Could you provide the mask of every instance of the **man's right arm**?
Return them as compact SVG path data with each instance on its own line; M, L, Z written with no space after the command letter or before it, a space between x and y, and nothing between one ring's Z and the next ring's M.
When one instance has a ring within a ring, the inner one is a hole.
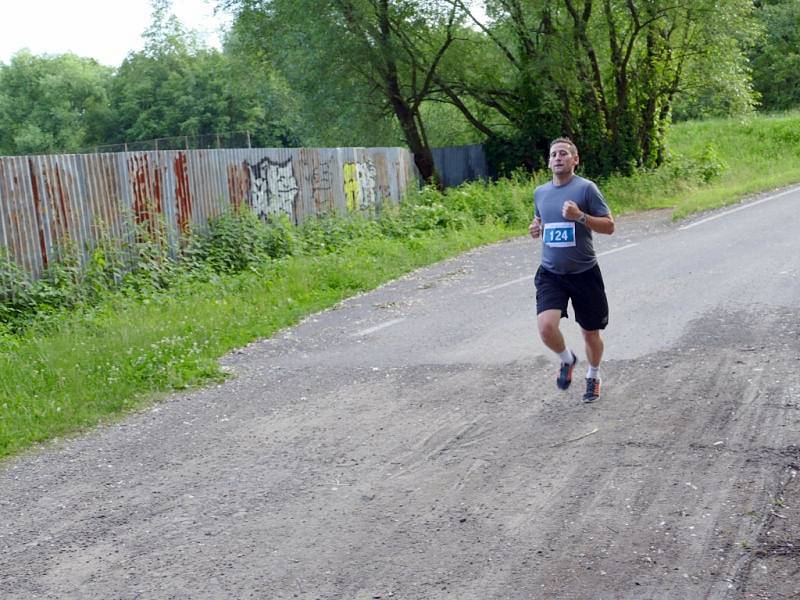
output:
M534 192L534 216L533 220L529 226L529 232L532 238L537 239L541 234L541 224L542 222L537 210L536 201L536 192Z
M535 216L533 222L529 226L529 232L532 238L536 239L540 237L541 233L541 220L539 216Z

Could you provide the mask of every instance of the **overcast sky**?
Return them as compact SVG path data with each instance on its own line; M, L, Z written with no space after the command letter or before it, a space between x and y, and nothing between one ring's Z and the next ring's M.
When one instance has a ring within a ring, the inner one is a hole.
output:
M149 0L1 0L0 5L0 62L8 64L12 55L26 47L34 54L57 54L72 52L83 57L91 57L108 66L118 66L129 52L142 49L143 43L141 34L149 26L151 18L151 5ZM208 45L219 47L218 29L230 21L227 15L214 16L215 0L172 0L173 11L184 26L199 32Z

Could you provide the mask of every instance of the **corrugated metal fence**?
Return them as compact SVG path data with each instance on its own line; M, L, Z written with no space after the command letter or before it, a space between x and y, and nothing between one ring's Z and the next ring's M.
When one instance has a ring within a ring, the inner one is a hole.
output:
M489 173L483 145L477 144L452 147L432 148L434 162L444 187L453 187L467 181L472 181L489 178Z
M78 250L84 261L102 239L122 243L135 239L137 226L165 227L165 237L173 250L190 230L202 230L210 219L234 207L247 206L263 217L284 213L296 224L312 216L335 211L343 213L360 209L379 209L383 201L399 202L407 189L416 188L418 180L411 153L402 148L352 148L304 149L229 149L0 157L0 249L5 246L13 260L37 278L68 244Z

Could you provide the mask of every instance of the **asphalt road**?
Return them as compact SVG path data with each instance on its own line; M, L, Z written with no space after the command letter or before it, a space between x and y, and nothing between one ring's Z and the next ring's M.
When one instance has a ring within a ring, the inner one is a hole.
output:
M520 239L483 248L410 275L313 317L269 340L259 341L223 359L235 376L225 384L174 396L152 409L78 439L67 440L0 464L0 598L301 598L305 599L706 598L800 598L800 317L800 189L794 187L676 224L659 212L621 218L616 235L595 237L611 305L601 401L583 406L580 377L586 364L574 321L562 322L579 355L578 382L565 393L554 388L556 361L536 338L532 276L540 250L531 239Z

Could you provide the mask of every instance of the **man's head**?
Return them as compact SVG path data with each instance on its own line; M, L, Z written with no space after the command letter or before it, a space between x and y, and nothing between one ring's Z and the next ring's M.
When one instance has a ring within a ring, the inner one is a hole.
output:
M570 178L574 173L575 169L579 163L578 149L570 139L565 137L561 137L551 141L548 163L549 167L556 178Z

